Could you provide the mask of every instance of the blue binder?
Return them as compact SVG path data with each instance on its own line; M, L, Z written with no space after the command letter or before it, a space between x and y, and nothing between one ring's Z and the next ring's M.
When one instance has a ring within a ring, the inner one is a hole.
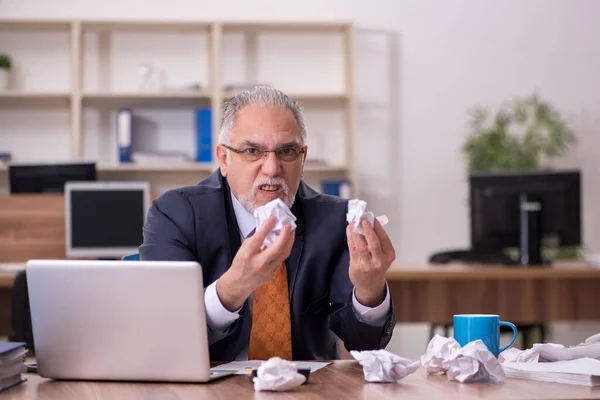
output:
M350 198L350 182L347 180L323 180L322 183L322 190L323 194L326 194L344 198Z
M131 152L132 144L132 138L133 120L132 111L127 108L119 108L116 113L116 129L118 153L118 159L120 163L132 163L132 158Z
M213 151L212 140L212 112L211 108L200 108L196 110L196 127L197 153L196 160L199 162L212 162Z

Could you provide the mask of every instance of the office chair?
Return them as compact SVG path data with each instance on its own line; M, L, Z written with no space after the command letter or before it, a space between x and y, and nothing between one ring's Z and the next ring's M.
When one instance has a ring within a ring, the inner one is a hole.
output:
M11 298L11 314L10 318L11 332L8 337L8 341L25 342L30 356L35 355L33 335L27 282L25 270L17 272L14 280Z

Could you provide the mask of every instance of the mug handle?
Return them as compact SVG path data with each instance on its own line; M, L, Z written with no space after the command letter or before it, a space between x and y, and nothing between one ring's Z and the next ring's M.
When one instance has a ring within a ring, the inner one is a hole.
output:
M513 337L511 341L505 346L503 348L499 349L499 353L501 353L509 347L514 343L517 337L517 329L515 325L509 322L501 321L500 320L498 326L506 326L510 327L513 331Z

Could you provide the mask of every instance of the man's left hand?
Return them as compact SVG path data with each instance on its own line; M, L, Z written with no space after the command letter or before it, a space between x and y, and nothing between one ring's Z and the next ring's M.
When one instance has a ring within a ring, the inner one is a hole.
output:
M386 282L385 275L395 258L395 251L389 238L379 221L375 219L373 228L366 219L362 219L360 223L364 236L353 231L354 221L347 226L346 232L350 256L349 277L355 288L356 299L363 305L367 307L374 307L379 305L384 301L386 294Z

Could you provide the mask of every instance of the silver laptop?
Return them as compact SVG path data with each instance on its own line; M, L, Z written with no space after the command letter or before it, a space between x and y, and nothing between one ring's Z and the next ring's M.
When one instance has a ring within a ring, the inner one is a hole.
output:
M210 371L210 365L201 266L194 262L110 261L61 260L31 260L26 265L26 270L38 375L55 379L181 382L205 382L233 374L232 371Z

